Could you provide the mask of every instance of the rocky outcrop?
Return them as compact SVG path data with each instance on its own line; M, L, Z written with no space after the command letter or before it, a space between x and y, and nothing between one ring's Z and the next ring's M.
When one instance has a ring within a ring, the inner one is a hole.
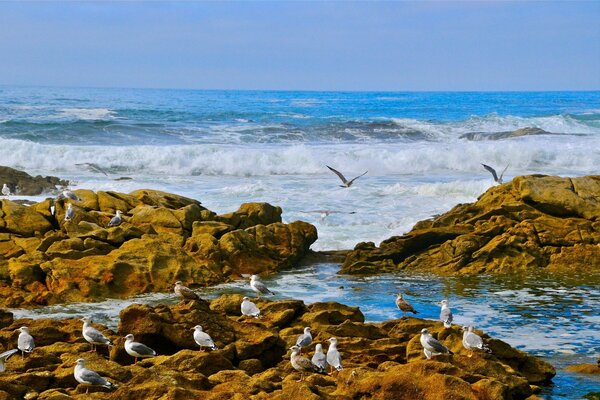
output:
M600 271L600 176L565 178L550 176L534 175L519 177L508 183L493 187L483 194L475 203L458 205L448 212L435 218L417 223L406 235L393 237L384 241L377 247L372 243L360 243L346 257L340 272L357 274L404 270L428 271L444 274L463 274L496 273L523 271Z
M496 140L512 138L517 137L537 135L551 135L552 133L539 128L531 127L525 127L513 131L495 132L491 133L477 132L471 132L461 135L460 138L471 140Z
M209 303L201 300L170 306L161 305L154 307L135 304L121 311L117 333L96 324L116 345L109 351L104 347L95 354L81 336L81 321L74 319L55 321L46 319L13 321L9 314L1 318L0 341L3 349L14 348L17 336L16 328L26 325L36 340L37 348L23 360L18 354L8 361L6 372L0 374L0 398L77 399L285 399L289 400L322 399L434 399L451 398L495 400L528 398L539 385L547 384L556 372L550 365L480 332L493 353L475 353L471 358L461 343L462 333L458 326L445 330L439 322L406 317L381 323L365 323L360 309L331 302L308 305L296 300L272 302L256 301L263 314L263 319L250 321L226 310L239 310L240 295L225 295ZM313 345L306 353L312 355L316 343L326 344L328 338L336 336L345 369L334 375L309 374L304 382L296 382L300 375L290 367L288 350L306 325L312 327ZM120 386L114 391L92 386L89 395L73 378L74 362L81 357L86 359L87 366ZM420 330L426 327L456 354L426 360L419 343ZM138 340L155 349L159 355L133 364L132 358L124 352L122 336L132 332ZM192 337L192 327L199 324L213 337L219 350L200 352Z
M87 190L76 190L79 200L71 202L76 216L70 221L65 221L66 200L47 200L28 207L6 199L0 200L0 303L12 307L74 301L87 301L111 297L123 298L141 293L172 290L174 281L180 280L189 286L214 284L238 278L243 274L269 273L292 266L304 256L317 238L316 227L301 221L281 223L281 208L264 203L246 203L233 213L218 215L204 207L196 200L160 191L138 190L128 194L113 192L94 192ZM115 228L106 226L117 210L123 211L123 223Z
M56 177L49 176L43 177L38 175L38 176L33 177L25 172L5 166L0 166L0 188L3 184L7 184L12 194L28 196L34 196L46 193L52 193L56 191L57 187L68 186L69 182Z

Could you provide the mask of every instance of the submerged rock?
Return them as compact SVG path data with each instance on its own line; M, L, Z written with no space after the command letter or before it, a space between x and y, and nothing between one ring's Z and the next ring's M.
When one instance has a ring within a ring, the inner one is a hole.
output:
M36 341L37 348L23 360L17 354L7 362L7 371L0 376L0 398L19 399L34 391L40 398L109 399L308 399L433 399L452 398L475 399L523 399L533 394L534 386L547 383L554 375L554 369L544 362L482 333L493 353L470 353L461 346L462 334L459 327L444 329L439 322L406 317L381 323L366 323L359 309L332 302L307 305L297 300L270 302L262 300L257 302L264 315L262 319L249 321L223 312L235 298L228 294L209 303L201 300L169 306L161 305L154 307L135 304L121 311L118 332L94 324L115 343L106 360L107 348L101 348L98 353L88 352L91 347L81 336L81 322L76 319L60 320L16 320L0 330L2 349L14 348L17 337L16 328L27 324ZM313 344L307 353L312 354L316 343L325 344L327 339L335 335L345 368L333 376L309 374L304 382L296 382L300 375L290 367L288 350L305 326L312 327ZM72 378L75 359L85 358L87 366L120 386L113 391L93 386L89 394ZM436 337L455 352L454 356L442 355L427 361L418 343L420 330L426 326ZM132 359L124 352L122 337L132 332L137 340L157 350L158 356L132 364ZM219 349L207 352L199 350L192 337L193 327L199 324L214 339ZM281 316L290 310L292 316L284 322Z
M383 241L378 248L372 243L360 243L347 256L341 269L343 273L375 273L387 271L409 270L428 271L444 274L465 274L544 271L600 271L600 176L565 178L551 176L533 175L518 177L508 183L490 188L475 203L458 205L448 212L432 219L417 223L411 231L402 236L396 236Z

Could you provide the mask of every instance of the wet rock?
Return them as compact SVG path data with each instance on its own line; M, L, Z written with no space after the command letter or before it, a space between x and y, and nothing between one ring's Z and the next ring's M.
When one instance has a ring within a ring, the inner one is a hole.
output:
M7 184L13 194L24 196L36 196L45 193L52 193L56 191L57 187L62 186L68 186L69 182L56 177L49 176L43 177L38 175L34 177L22 171L4 166L0 166L0 188L3 184Z

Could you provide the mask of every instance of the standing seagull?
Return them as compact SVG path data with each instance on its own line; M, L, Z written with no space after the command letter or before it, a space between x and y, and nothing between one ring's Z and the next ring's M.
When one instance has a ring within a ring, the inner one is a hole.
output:
M448 300L443 300L439 303L441 304L440 319L443 323L445 328L450 328L453 320L453 315L451 310L449 309L448 304L449 304Z
M75 214L75 210L72 208L72 204L70 203L68 203L67 210L66 209L64 220L66 221L70 221L74 218Z
M502 172L500 176L501 177L498 177L495 169L485 164L482 164L483 167L492 174L493 178L496 183L501 184L503 183L503 176L505 172L509 166L509 163Z
M29 333L29 329L26 327L21 327L17 330L21 332L18 337L18 343L17 347L22 353L22 358L24 358L24 353L31 353L35 346L34 339Z
M292 351L290 359L293 368L301 373L301 378L296 382L300 382L304 380L304 372L319 372L319 367L313 364L313 362L299 354L301 349L298 345L295 345L290 348Z
M310 345L312 342L311 328L309 327L305 327L304 329L304 333L297 338L296 345L300 348L300 352L301 352L303 347L311 346Z
M11 349L0 354L0 372L4 372L6 369L5 363L10 357L19 351L18 349Z
M108 226L109 227L118 226L122 223L121 212L122 211L118 210L116 211L116 215L109 221Z
M478 349L486 352L491 353L491 351L488 346L484 343L482 338L478 335L473 332L473 326L465 326L461 329L463 329L463 339L462 341L463 345L466 349L471 351L469 357L473 356L473 350Z
M92 344L92 351L96 351L96 345L103 345L112 346L111 341L103 334L92 326L91 327L92 321L91 317L84 317L80 319L83 323L82 334L85 340Z
M244 297L242 302L241 305L241 311L242 315L247 316L251 316L255 318L260 318L260 311L256 305L256 304L250 301L248 297Z
M316 345L314 354L311 361L319 370L318 372L324 373L326 371L328 363L327 362L327 358L325 354L323 353L322 344L320 344L320 343Z
M398 292L395 302L399 310L402 311L404 317L405 313L410 312L417 315L417 311L405 300L404 299L402 294Z
M187 287L183 285L181 281L176 281L178 282L175 282L174 292L181 297L183 301L188 300L200 300L200 298L197 294Z
M333 337L327 340L331 343L330 344L326 356L327 362L332 368L332 374L334 369L340 371L343 369L342 364L341 356L337 348L337 338Z
M134 336L131 334L129 334L124 337L126 339L125 346L124 346L127 353L131 356L135 358L134 363L137 363L137 358L142 358L153 357L158 354L152 349L141 343L134 341Z
M112 389L117 386L113 384L106 379L102 377L96 372L89 369L85 368L85 360L80 358L81 359L76 360L76 365L74 369L74 377L80 384L87 385L86 394L87 394L89 390L89 386L100 386L104 387L108 389Z
M269 290L266 286L260 279L257 275L251 275L250 285L253 291L254 291L258 294L258 298L260 298L260 294L267 294L274 295L275 293Z
M3 196L9 197L11 194L10 188L8 187L6 183L4 183L1 192Z
M342 173L327 165L327 169L328 168L339 177L343 184L339 186L343 188L348 188L352 185L355 180L365 175L368 171L366 171L362 174L356 177L349 181L346 179Z
M432 337L426 328L421 330L420 342L424 349L424 353L427 359L431 359L433 355L434 356L444 353L450 354L454 354L447 347L442 344L436 339Z
M207 333L202 331L202 326L197 325L193 328L194 332L193 336L196 343L200 346L200 350L204 352L203 347L207 347L213 350L217 350L217 347L211 337Z

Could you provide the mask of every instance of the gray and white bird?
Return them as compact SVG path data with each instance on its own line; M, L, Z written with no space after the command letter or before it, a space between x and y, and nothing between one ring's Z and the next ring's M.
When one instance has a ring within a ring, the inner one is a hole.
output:
M432 356L439 355L444 353L449 354L454 354L449 349L436 339L434 339L425 327L421 331L420 342L424 349L424 353L427 359L431 359Z
M92 344L92 351L96 351L96 345L102 345L111 346L112 344L110 340L103 334L92 326L92 317L84 317L80 319L83 323L82 334L85 340Z
M24 358L24 353L31 353L35 347L35 343L33 337L29 333L29 329L24 326L18 329L19 332L17 348L22 352L22 358Z
M82 166L91 171L104 174L106 176L108 176L108 173L102 168L98 165L94 163L77 163L74 165L78 166Z
M318 343L315 347L315 352L311 360L314 365L318 368L319 372L323 373L326 372L328 364L326 355L323 352L322 344Z
M127 353L131 356L135 358L134 363L137 363L137 358L144 358L153 357L157 355L155 351L147 346L141 343L134 341L134 336L131 334L129 334L124 337L126 339L124 347Z
M441 304L440 319L443 323L445 328L450 328L453 320L453 315L448 305L449 304L448 300L443 300L439 303Z
M402 294L398 293L396 298L395 303L397 307L402 313L403 316L408 312L415 314L417 314L417 311L404 299Z
M310 346L312 343L311 327L305 327L304 329L304 333L300 335L297 339L296 344L300 349L301 352L304 346L305 347Z
M68 199L75 201L81 201L81 200L75 193L70 190L64 190L57 196L57 200L61 200Z
M212 338L207 333L203 331L202 326L196 325L193 329L194 331L193 336L196 343L200 346L200 350L204 352L203 348L206 347L210 348L212 350L217 350L217 347L214 342Z
M482 338L478 335L473 332L474 327L470 326L463 326L463 338L462 342L465 349L472 351L469 356L470 358L473 354L473 350L481 350L486 352L491 353L491 351L488 346L484 343Z
M295 345L290 348L291 352L292 351L290 359L291 364L293 368L297 371L301 373L301 378L296 382L300 382L304 380L304 373L309 372L319 372L320 369L312 363L312 361L300 355L300 346Z
M109 222L107 226L109 227L118 226L122 223L121 211L117 209L116 214Z
M493 178L496 183L501 184L503 183L503 176L509 165L506 166L502 172L498 178L498 176L496 170L490 166L486 165L487 164L482 164L483 167L492 174Z
M366 171L362 174L358 176L355 177L349 181L348 181L342 173L327 165L326 165L328 169L329 169L339 177L343 184L338 186L345 188L349 188L354 182L356 180L361 177L365 175L368 171Z
M74 377L79 383L87 386L86 391L87 394L89 390L89 386L99 386L104 387L108 389L112 389L117 386L110 382L106 379L101 376L96 372L85 367L85 360L80 358L81 359L76 360L76 365L74 369Z
M260 318L260 311L256 305L256 304L250 301L248 297L244 297L242 302L241 305L241 311L242 315L246 316L250 316L256 318Z
M255 275L251 275L250 281L250 285L253 291L257 292L259 299L261 294L267 294L274 295L275 293L269 290L264 283L260 280L259 276Z
M334 369L340 371L343 369L341 356L337 348L337 338L333 337L328 340L330 344L327 353L326 358L327 362L332 368L332 373Z
M8 187L6 183L4 183L2 188L1 191L2 195L8 197L12 194L11 193L10 188Z
M176 281L178 282L175 282L174 290L175 294L176 294L181 297L183 301L190 300L199 300L200 298L197 294L187 287L183 285L181 281Z
M74 218L75 214L75 210L73 208L71 203L68 203L64 218L65 221L70 221Z
M2 353L0 353L0 372L4 372L6 369L5 363L10 357L19 351L18 349L12 349L6 351Z

